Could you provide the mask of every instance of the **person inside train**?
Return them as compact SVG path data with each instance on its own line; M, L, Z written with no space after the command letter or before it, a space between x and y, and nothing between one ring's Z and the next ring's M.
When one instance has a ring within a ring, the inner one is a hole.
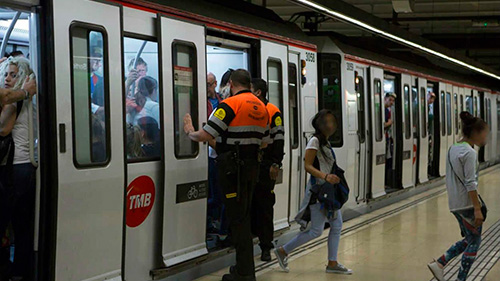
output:
M135 109L140 111L135 112L134 118L132 124L138 124L138 120L143 117L149 117L153 118L156 122L159 129L160 114L159 103L153 100L153 98L156 94L157 88L157 83L155 79L149 76L145 76L137 79L135 91L135 102L137 106Z
M140 158L144 156L144 152L141 147L142 145L141 128L137 125L135 126L129 123L127 123L127 140L126 144L127 150L127 158L130 159L135 159Z
M100 107L104 106L104 79L102 73L102 54L98 52L91 53L90 61L91 71L90 91L93 113L95 113L98 109Z
M128 96L133 96L135 92L134 87L135 89L134 84L139 78L147 76L148 69L148 65L144 59L140 57L137 59L137 63L135 63L135 58L130 61L128 67L128 71L129 71L126 79L125 86L127 93Z
M261 251L261 260L267 262L271 261L271 256L270 252L274 247L272 242L274 233L274 205L276 201L274 190L275 184L282 166L282 162L284 155L284 131L282 115L277 106L269 102L267 98L267 94L268 90L266 81L259 78L253 78L251 91L265 104L269 114L270 134L270 142L262 151L262 158L260 166L259 178L255 188L252 203L252 231L259 239Z
M35 167L31 164L30 154L28 108L31 104L28 100L2 106L0 116L0 132L2 144L7 143L14 144L8 146L6 154L2 155L0 170L0 221L0 237L4 235L7 225L11 222L15 237L14 261L11 275L16 279L31 280L34 265L33 256L34 225L35 189ZM27 59L20 57L11 57L0 65L0 85L4 88L11 90L23 89L23 83L33 72ZM0 264L5 265L9 261L1 260Z
M428 109L428 128L429 144L429 151L428 156L429 154L429 167L433 161L433 154L434 156L433 149L433 141L434 121L434 104L436 97L435 93L431 91L428 91L427 97Z
M36 80L34 77L26 77L26 78L21 88L17 89L5 88L4 85L0 85L0 106L2 106L20 101L31 98L37 93L37 89ZM0 59L0 65L9 58L5 57Z
M326 222L329 222L330 228L328 239L328 264L326 268L326 273L352 274L352 270L339 263L337 257L343 221L341 209L337 210L329 218L324 209L311 189L316 184L322 184L326 181L332 184L339 184L340 178L332 172L336 160L333 149L328 140L336 132L338 124L337 120L333 112L327 109L323 109L315 115L312 121L312 125L315 129L315 133L306 146L305 159L305 169L310 175L307 185L307 192L295 220L305 229L310 220L311 227L307 230L300 233L283 246L274 250L276 256L282 269L288 272L288 261L287 256L296 248L322 235Z
M384 127L386 143L386 152L385 175L385 181L386 189L391 188L393 172L393 164L392 166L394 149L393 128L392 107L394 104L397 96L394 92L386 93L384 101L385 113L385 120Z
M140 129L142 141L142 145L141 146L143 153L146 157L155 157L160 156L161 151L160 136L160 132L157 121L153 118L148 116L140 117L137 122Z
M449 261L455 257L463 253L461 261L461 266L456 280L461 281L465 281L469 271L476 257L481 241L482 225L487 213L486 205L478 193L478 183L479 173L478 156L474 146L484 146L487 142L489 131L487 123L480 118L472 116L469 112L464 111L459 114L462 122L462 140L449 148L447 156L446 173L446 184L448 195L449 208L451 212L457 219L463 239L457 242L447 250L447 252L437 259L427 265L437 280L441 281L444 280L444 268Z

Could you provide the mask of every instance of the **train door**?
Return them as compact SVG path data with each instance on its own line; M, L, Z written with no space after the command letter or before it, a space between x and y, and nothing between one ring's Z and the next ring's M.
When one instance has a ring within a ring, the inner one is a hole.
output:
M457 90L459 91L458 95L459 99L458 120L458 136L457 141L459 141L461 139L462 135L461 133L462 129L462 123L460 119L460 113L466 110L466 97L465 95L466 89L462 87L461 87Z
M428 114L427 89L426 91L427 84L427 80L424 78L418 78L418 98L420 102L418 110L419 112L419 128L417 125L417 130L419 131L418 164L419 165L418 172L418 180L421 184L428 181L428 167L430 159L429 158L429 138L428 121L429 112Z
M448 148L452 146L454 142L454 135L453 130L454 126L453 121L453 87L451 84L447 84L445 99L446 105L446 113L445 117L446 123L446 130L447 142L446 153L448 149Z
M477 107L478 109L478 114L477 116L487 122L486 113L486 100L487 100L486 96L484 92L478 92L478 97L477 101L478 101ZM485 154L485 146L481 146L483 147L478 147L479 151L478 154L478 158L480 163L485 162L486 155Z
M288 217L291 222L298 212L300 204L301 178L302 161L301 128L301 123L300 119L301 114L300 75L301 62L299 58L299 53L293 52L289 52L288 69L289 111L289 119L287 123L288 125L288 135L284 136L290 140L290 173L289 188L290 196Z
M288 87L285 86L288 85L288 46L261 40L261 77L268 82L268 93L269 101L278 107L282 113L285 128L289 127L285 124L289 124L289 112ZM275 231L285 228L289 226L288 215L289 192L290 154L286 153L283 159L283 168L276 182L274 190L276 197L276 203L274 209L274 217ZM290 139L285 137L285 153L290 151ZM285 136L290 133L285 131Z
M366 199L367 190L369 183L370 173L368 165L369 157L367 126L369 120L368 107L369 104L366 97L365 74L366 68L360 67L356 67L354 80L355 90L357 101L357 127L358 145L356 149L357 160L356 165L358 171L357 180L357 185L354 194L357 203Z
M403 73L401 76L401 90L402 96L400 100L401 101L402 115L402 130L403 134L402 143L402 184L403 188L410 187L414 185L413 178L413 146L412 123L412 116L411 93L412 77Z
M55 71L55 95L58 130L58 152L57 221L54 270L55 280L101 280L106 279L121 280L125 186L126 177L123 134L122 65L121 8L116 5L93 1L53 0Z
M440 145L441 141L440 134L441 136L440 119L440 90L439 92L440 83L432 81L427 81L427 92L429 97L433 92L435 97L432 103L430 103L431 99L428 99L428 135L429 147L428 160L429 158L428 174L429 178L435 177L439 177L440 173Z
M207 181L208 169L207 161L208 153L207 144L192 142L183 131L183 118L187 113L191 114L196 131L201 128L206 117L206 66L205 27L200 25L185 22L164 17L160 17L160 44L162 72L162 79L166 85L163 90L164 126L164 180L163 244L162 249L165 266L171 266L207 253L206 242L206 221L208 185Z
M494 101L496 105L496 111L493 111L495 115L496 123L496 127L493 127L492 134L495 134L496 136L496 140L495 144L496 148L496 161L497 163L500 157L500 96L496 95L494 95Z
M418 77L412 77L411 97L412 117L412 136L413 140L412 159L412 163L413 167L412 172L412 182L415 186L418 182L419 161L418 156L420 146L420 129L419 131L420 126L419 111L420 110L419 106L420 100L419 101L418 82Z
M497 139L498 118L497 96L493 93L491 93L490 98L491 112L490 110L491 118L490 132L491 144L490 142L491 150L491 158L490 160L491 164L495 164L497 161L499 151L497 146L498 138Z
M370 92L368 101L370 105L371 121L366 124L370 124L372 133L368 136L371 138L371 149L372 153L371 162L371 177L369 181L371 184L371 198L376 198L386 194L385 189L385 185L386 141L384 131L385 116L383 90L384 74L382 68L370 67L369 71L370 75L370 79L369 83Z
M491 110L490 93L486 92L484 92L483 103L483 120L487 123L491 130ZM484 162L489 162L491 158L492 149L492 141L491 134L489 134L487 142L485 146L483 146L484 154Z
M446 172L446 158L448 145L446 117L447 115L447 110L446 96L447 84L443 83L444 82L439 82L439 94L436 95L439 100L439 115L440 139L439 162L439 175L444 176Z
M162 98L158 43L155 25L157 14L125 7L123 7L123 48L125 100L124 110L126 111L126 146L127 168L126 213L125 223L126 235L123 275L126 280L148 280L150 276L150 270L157 267L161 260L161 249L160 245L161 239L163 190L164 182L163 173L161 131L163 125L161 108ZM142 110L136 110L135 106L143 106Z

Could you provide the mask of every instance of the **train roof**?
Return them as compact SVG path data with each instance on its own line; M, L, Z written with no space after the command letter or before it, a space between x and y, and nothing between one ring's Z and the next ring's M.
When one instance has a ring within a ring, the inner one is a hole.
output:
M213 0L150 0L146 1L130 0L124 0L124 2L141 5L141 3L148 3L153 4L156 8L160 8L157 4L173 8L179 10L179 12L186 12L190 14L194 14L213 19L216 26L225 23L236 25L246 28L261 31L272 34L291 39L306 43L311 47L315 47L311 43L310 39L296 24L284 21L273 11L269 9L243 1ZM200 18L191 18L195 21Z
M500 86L498 81L478 74L472 71L437 58L432 56L412 51L411 52L394 50L398 46L387 42L388 40L378 37L351 38L331 32L329 32L321 35L327 37L341 49L344 53L367 60L381 63L385 65L405 69L410 71L422 73L435 78L434 80L444 79L467 85L474 87L479 87L496 91L500 90ZM319 46L318 52L322 52Z

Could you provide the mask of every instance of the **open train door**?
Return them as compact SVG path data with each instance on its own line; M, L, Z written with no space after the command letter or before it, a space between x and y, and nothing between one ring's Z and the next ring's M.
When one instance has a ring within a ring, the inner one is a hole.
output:
M402 124L403 139L402 147L403 145L402 154L402 184L403 188L407 188L414 185L413 180L413 146L412 123L411 89L412 79L410 75L402 74L401 77L402 97L400 100L402 103L402 107L403 112L402 117Z
M160 39L159 38L163 70L162 76L165 83L163 88L164 124L164 157L165 169L163 235L163 243L162 250L165 266L171 266L208 253L206 246L206 222L208 183L208 149L206 144L191 141L183 130L183 118L187 112L191 115L196 130L200 129L206 119L206 61L205 30L204 26L159 16Z
M447 112L446 107L446 96L447 84L443 83L444 82L439 82L439 93L436 94L436 98L439 99L439 116L435 116L434 118L439 118L439 132L440 142L439 155L435 155L434 157L439 157L439 176L445 176L446 170L446 158L448 147L448 141L446 127L447 126L446 121L446 116Z
M123 80L122 67L121 6L94 1L68 0L52 0L53 13L55 76L55 102L57 118L58 140L49 140L58 142L57 167L58 178L56 194L57 198L56 208L55 254L51 276L56 280L121 280L122 253L124 221L125 172L122 84Z
M385 195L385 173L386 151L386 142L384 132L384 127L385 113L383 99L383 88L384 74L382 68L370 67L370 79L369 83L370 92L369 97L372 116L373 116L371 124L372 128L372 133L370 136L372 139L372 155L371 164L372 168L371 177L371 198L376 198Z
M419 121L420 128L416 128L421 132L418 134L420 138L419 143L419 167L418 171L419 171L418 179L421 184L428 181L429 150L428 123L429 122L428 118L429 114L428 112L427 89L426 91L427 83L427 79L418 77L418 93L420 101L419 106L419 113L420 123Z
M290 138L286 135L291 133L287 129L290 121L289 116L288 79L288 46L261 40L261 75L262 79L266 80L268 84L268 100L279 108L283 117L283 123L285 127L285 145L284 149L285 153L282 163L284 163L282 173L278 178L274 190L276 197L276 203L274 209L274 230L276 231L289 226L288 217L289 191L289 180L290 166L287 164L290 163Z

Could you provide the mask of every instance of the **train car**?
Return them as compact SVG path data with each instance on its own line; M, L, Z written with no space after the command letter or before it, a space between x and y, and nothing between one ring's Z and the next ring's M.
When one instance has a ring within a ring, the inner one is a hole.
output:
M346 167L348 181L354 183L353 194L344 212L354 211L375 200L379 201L387 198L389 193L398 192L427 183L431 179L438 179L444 176L447 150L455 142L459 141L461 124L459 117L461 111L468 110L473 114L482 118L488 123L492 132L488 144L480 149L480 160L483 168L495 163L499 153L495 131L498 131L498 124L491 118L497 114L492 112L495 108L490 90L463 79L460 75L455 76L413 64L349 44L333 35L311 37L318 47L318 76L319 92L318 97L319 107L331 109L342 118L343 129L335 137L332 143L338 149L339 165ZM390 112L394 123L392 132L384 132L385 113L384 106L384 95L392 92L397 94L396 101ZM393 159L392 165L385 165L387 157L387 137L394 138ZM436 93L436 101L432 104L428 104L428 92Z

